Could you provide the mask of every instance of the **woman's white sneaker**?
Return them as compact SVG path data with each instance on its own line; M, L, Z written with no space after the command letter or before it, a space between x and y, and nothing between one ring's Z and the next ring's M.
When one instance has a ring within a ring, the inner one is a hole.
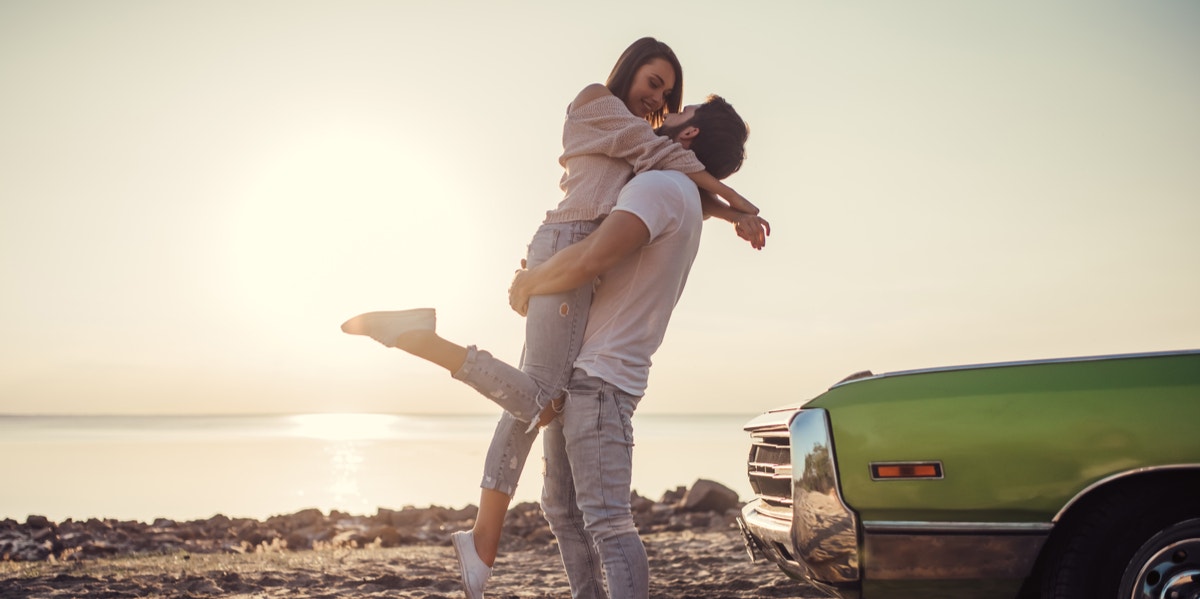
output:
M381 311L364 313L349 319L341 325L342 331L348 334L368 336L387 347L396 347L396 342L401 334L415 330L436 330L436 311L430 307L400 311Z
M492 569L485 564L477 554L474 543L472 531L458 531L451 534L451 538L460 568L463 588L468 599L484 599L484 590Z

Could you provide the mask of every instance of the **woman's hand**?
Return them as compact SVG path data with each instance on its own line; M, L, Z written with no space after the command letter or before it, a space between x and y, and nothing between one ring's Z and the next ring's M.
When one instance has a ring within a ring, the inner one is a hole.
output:
M733 222L737 235L750 243L753 248L760 250L765 246L766 238L770 233L770 227L769 222L759 216L750 214L743 214L735 218Z

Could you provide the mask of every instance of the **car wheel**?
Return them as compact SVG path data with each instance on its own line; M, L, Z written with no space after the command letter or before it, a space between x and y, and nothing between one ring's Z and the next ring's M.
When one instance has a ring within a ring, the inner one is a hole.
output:
M1143 597L1197 598L1195 590L1190 594L1140 594L1141 584L1148 583L1150 588L1192 589L1188 584L1200 584L1200 574L1194 574L1200 558L1200 508L1191 497L1181 499L1170 485L1148 484L1113 490L1092 500L1066 527L1047 557L1042 582L1042 597L1050 599L1081 599L1097 597L1117 597L1121 599L1139 599ZM1186 545L1185 554L1170 549L1178 543Z
M1200 598L1200 519L1191 519L1173 525L1158 533L1141 546L1130 561L1123 575L1118 598L1142 599L1157 598Z

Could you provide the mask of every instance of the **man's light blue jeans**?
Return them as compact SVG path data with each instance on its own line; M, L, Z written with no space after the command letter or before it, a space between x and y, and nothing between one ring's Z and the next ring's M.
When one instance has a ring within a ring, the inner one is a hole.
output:
M542 498L543 511L558 542L574 599L604 597L603 589L598 588L597 553L601 561L610 599L645 599L648 595L648 560L631 513L633 431L631 419L641 398L627 394L614 386L576 369L569 385L570 400L564 412L546 428L543 439L546 465Z
M575 370L567 387L569 398L562 413L546 428L543 436L545 467L542 508L556 538L575 599L643 599L648 596L648 560L630 511L633 435L631 419L640 399L580 370ZM470 347L464 367L453 375L507 409L535 406L539 385L529 375L494 358L487 352ZM607 580L608 593L603 592Z

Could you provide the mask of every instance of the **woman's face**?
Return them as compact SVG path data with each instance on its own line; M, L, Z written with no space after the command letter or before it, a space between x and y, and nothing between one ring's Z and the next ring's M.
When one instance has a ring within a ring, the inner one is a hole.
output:
M641 66L635 73L628 97L624 99L627 107L633 114L641 118L645 118L650 114L658 111L665 105L666 99L672 92L676 84L675 72L670 62L662 58L654 58Z

